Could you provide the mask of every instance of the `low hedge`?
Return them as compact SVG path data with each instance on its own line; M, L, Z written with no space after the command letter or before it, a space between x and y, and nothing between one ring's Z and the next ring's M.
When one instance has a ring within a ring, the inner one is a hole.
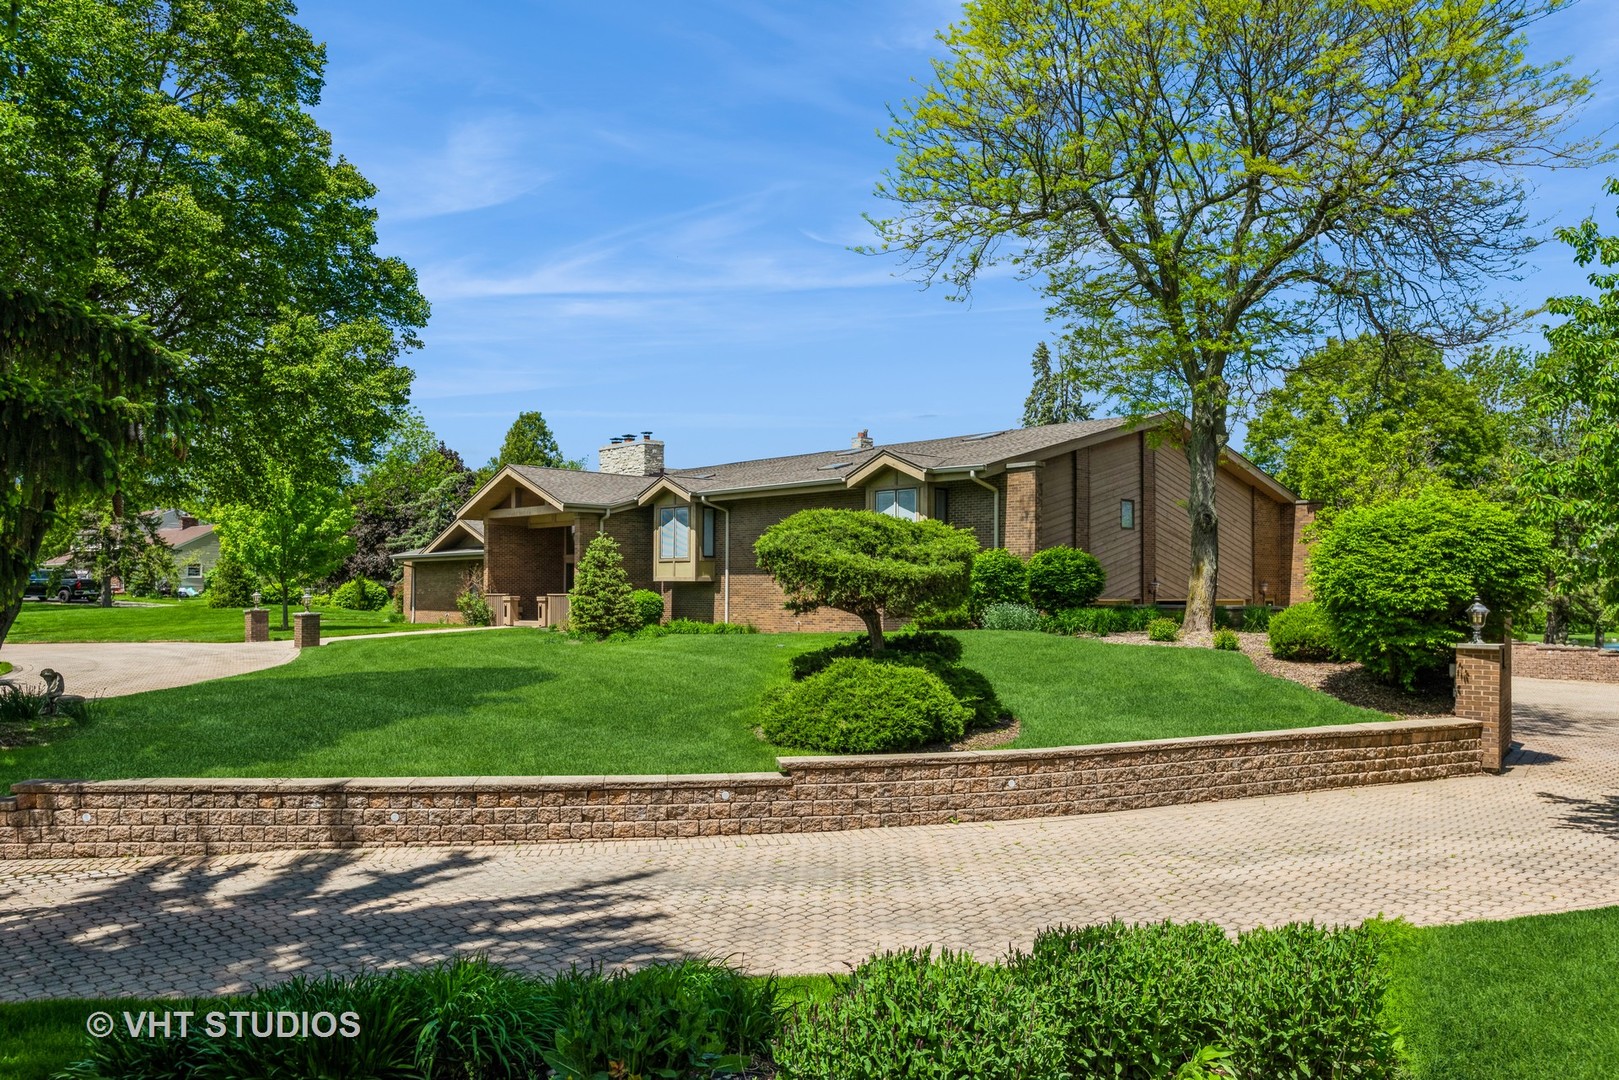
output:
M630 600L643 627L661 623L664 610L663 598L659 593L644 589L638 589L631 592Z
M1338 655L1334 630L1325 610L1314 602L1304 602L1278 612L1271 618L1268 629L1270 649L1273 655L1279 659L1320 662L1336 659Z
M924 667L847 656L835 660L822 671L766 695L763 703L761 729L770 742L789 747L838 753L881 753L916 749L929 743L954 741L962 736L974 711L958 701L947 684Z
M331 593L331 602L333 606L347 610L360 611L377 611L382 609L388 604L389 596L387 588L378 582L359 576L343 583Z

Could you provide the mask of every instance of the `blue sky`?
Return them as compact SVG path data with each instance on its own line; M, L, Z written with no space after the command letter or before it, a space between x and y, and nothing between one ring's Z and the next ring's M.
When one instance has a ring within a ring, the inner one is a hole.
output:
M542 410L567 454L588 459L613 434L651 429L665 440L671 467L841 447L862 427L881 443L993 429L1018 423L1034 344L1057 336L1032 285L999 274L984 281L966 306L897 275L895 262L847 250L872 238L861 213L883 209L870 191L893 154L875 133L928 70L934 32L957 15L960 5L936 0L823 0L589 4L400 0L311 0L299 17L328 48L328 87L317 114L342 152L379 186L381 248L415 265L435 313L412 364L415 403L437 433L474 463L490 457L518 410ZM1619 67L1619 2L1585 0L1538 27L1531 44L1537 57L1569 56L1586 73ZM1600 185L1619 165L1541 175L1534 210L1552 226L1594 214L1615 225ZM1526 306L1585 285L1560 244L1543 246L1523 281L1503 284L1506 295ZM1580 127L1594 133L1619 121L1619 77L1606 78Z

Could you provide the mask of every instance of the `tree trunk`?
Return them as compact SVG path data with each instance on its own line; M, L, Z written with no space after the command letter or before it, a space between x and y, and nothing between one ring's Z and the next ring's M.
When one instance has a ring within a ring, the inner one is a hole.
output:
M1555 591L1557 583L1555 571L1548 571L1547 579L1548 589L1546 626L1543 637L1543 644L1566 644L1568 639L1569 624L1572 605L1567 597L1559 594Z
M881 654L886 648L882 624L882 614L878 611L863 611L858 613L860 617L865 624L873 655Z
M99 584L99 595L98 602L100 607L109 608L113 605L112 578L110 573L104 573Z
M1189 631L1212 632L1218 568L1218 521L1216 509L1216 481L1219 458L1226 445L1226 428L1222 393L1215 394L1217 401L1207 400L1212 395L1201 391L1194 393L1189 440L1185 449L1191 473L1190 490L1187 508L1191 523L1191 568L1183 626Z
M31 570L35 567L46 534L55 511L56 497L53 493L42 496L40 505L7 511L6 526L15 526L16 534L11 543L0 544L0 580L5 580L7 588L0 588L5 595L0 595L0 645L4 642L20 611Z
M23 601L19 598L0 608L0 644L4 641L20 612Z
M289 614L290 606L290 597L287 582L283 580L279 582L283 599L282 604L282 622L279 629L284 630L290 629L290 618Z

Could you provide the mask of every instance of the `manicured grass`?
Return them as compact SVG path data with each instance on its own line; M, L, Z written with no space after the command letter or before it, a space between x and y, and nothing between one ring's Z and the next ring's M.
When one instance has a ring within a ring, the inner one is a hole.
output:
M757 704L766 687L787 681L789 656L837 640L834 635L696 635L585 644L535 629L345 642L306 653L287 665L226 680L102 701L88 726L49 745L0 751L0 784L31 777L521 775L672 773L773 770L778 749L756 739ZM1353 722L1381 717L1287 682L1260 675L1243 657L1202 650L1116 645L1036 634L977 632L966 634L966 662L984 672L1023 722L1019 746L1050 746Z
M236 608L211 608L203 598L153 603L149 606L101 608L95 604L26 602L5 641L14 643L183 641L206 642L238 642L244 640L243 610ZM429 625L406 623L389 611L361 612L316 607L321 614L321 632L324 637L431 629ZM275 640L291 640L292 630L280 630L280 607L270 607L271 638ZM299 603L291 611L302 610Z
M0 676L3 676L7 674L13 669L13 665L8 662L0 661Z
M1403 1030L1418 1080L1613 1080L1619 1069L1619 906L1590 911L1412 930L1396 935L1393 953L1395 984L1389 1000L1390 1013Z
M85 1023L90 1014L96 1011L107 1011L116 1017L124 1010L137 1011L153 1007L153 1002L139 999L112 998L108 999L69 999L16 1003L0 1003L0 1076L10 1080L47 1080L83 1056L87 1039Z

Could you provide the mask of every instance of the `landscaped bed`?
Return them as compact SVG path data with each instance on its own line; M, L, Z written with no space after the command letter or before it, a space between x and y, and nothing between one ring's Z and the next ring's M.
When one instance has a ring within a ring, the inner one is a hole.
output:
M83 603L25 602L5 643L133 642L150 641L239 642L244 640L243 610L236 608L213 608L200 598L180 601L121 603L109 608ZM354 611L329 607L316 607L321 614L321 635L332 636L415 631L432 628L405 622L392 611ZM280 630L280 606L270 606L271 639L291 640L292 629ZM293 605L292 612L302 611L302 603Z
M769 687L787 683L789 657L840 639L833 635L696 635L583 644L543 630L516 630L339 643L304 654L291 664L227 680L96 702L90 723L45 745L0 750L0 784L36 777L268 776L577 775L767 771L784 750L754 736L760 698ZM1259 671L1242 655L1204 650L1135 648L1035 633L963 632L963 663L985 674L1020 725L1013 747L1030 748L1272 730L1388 719Z

